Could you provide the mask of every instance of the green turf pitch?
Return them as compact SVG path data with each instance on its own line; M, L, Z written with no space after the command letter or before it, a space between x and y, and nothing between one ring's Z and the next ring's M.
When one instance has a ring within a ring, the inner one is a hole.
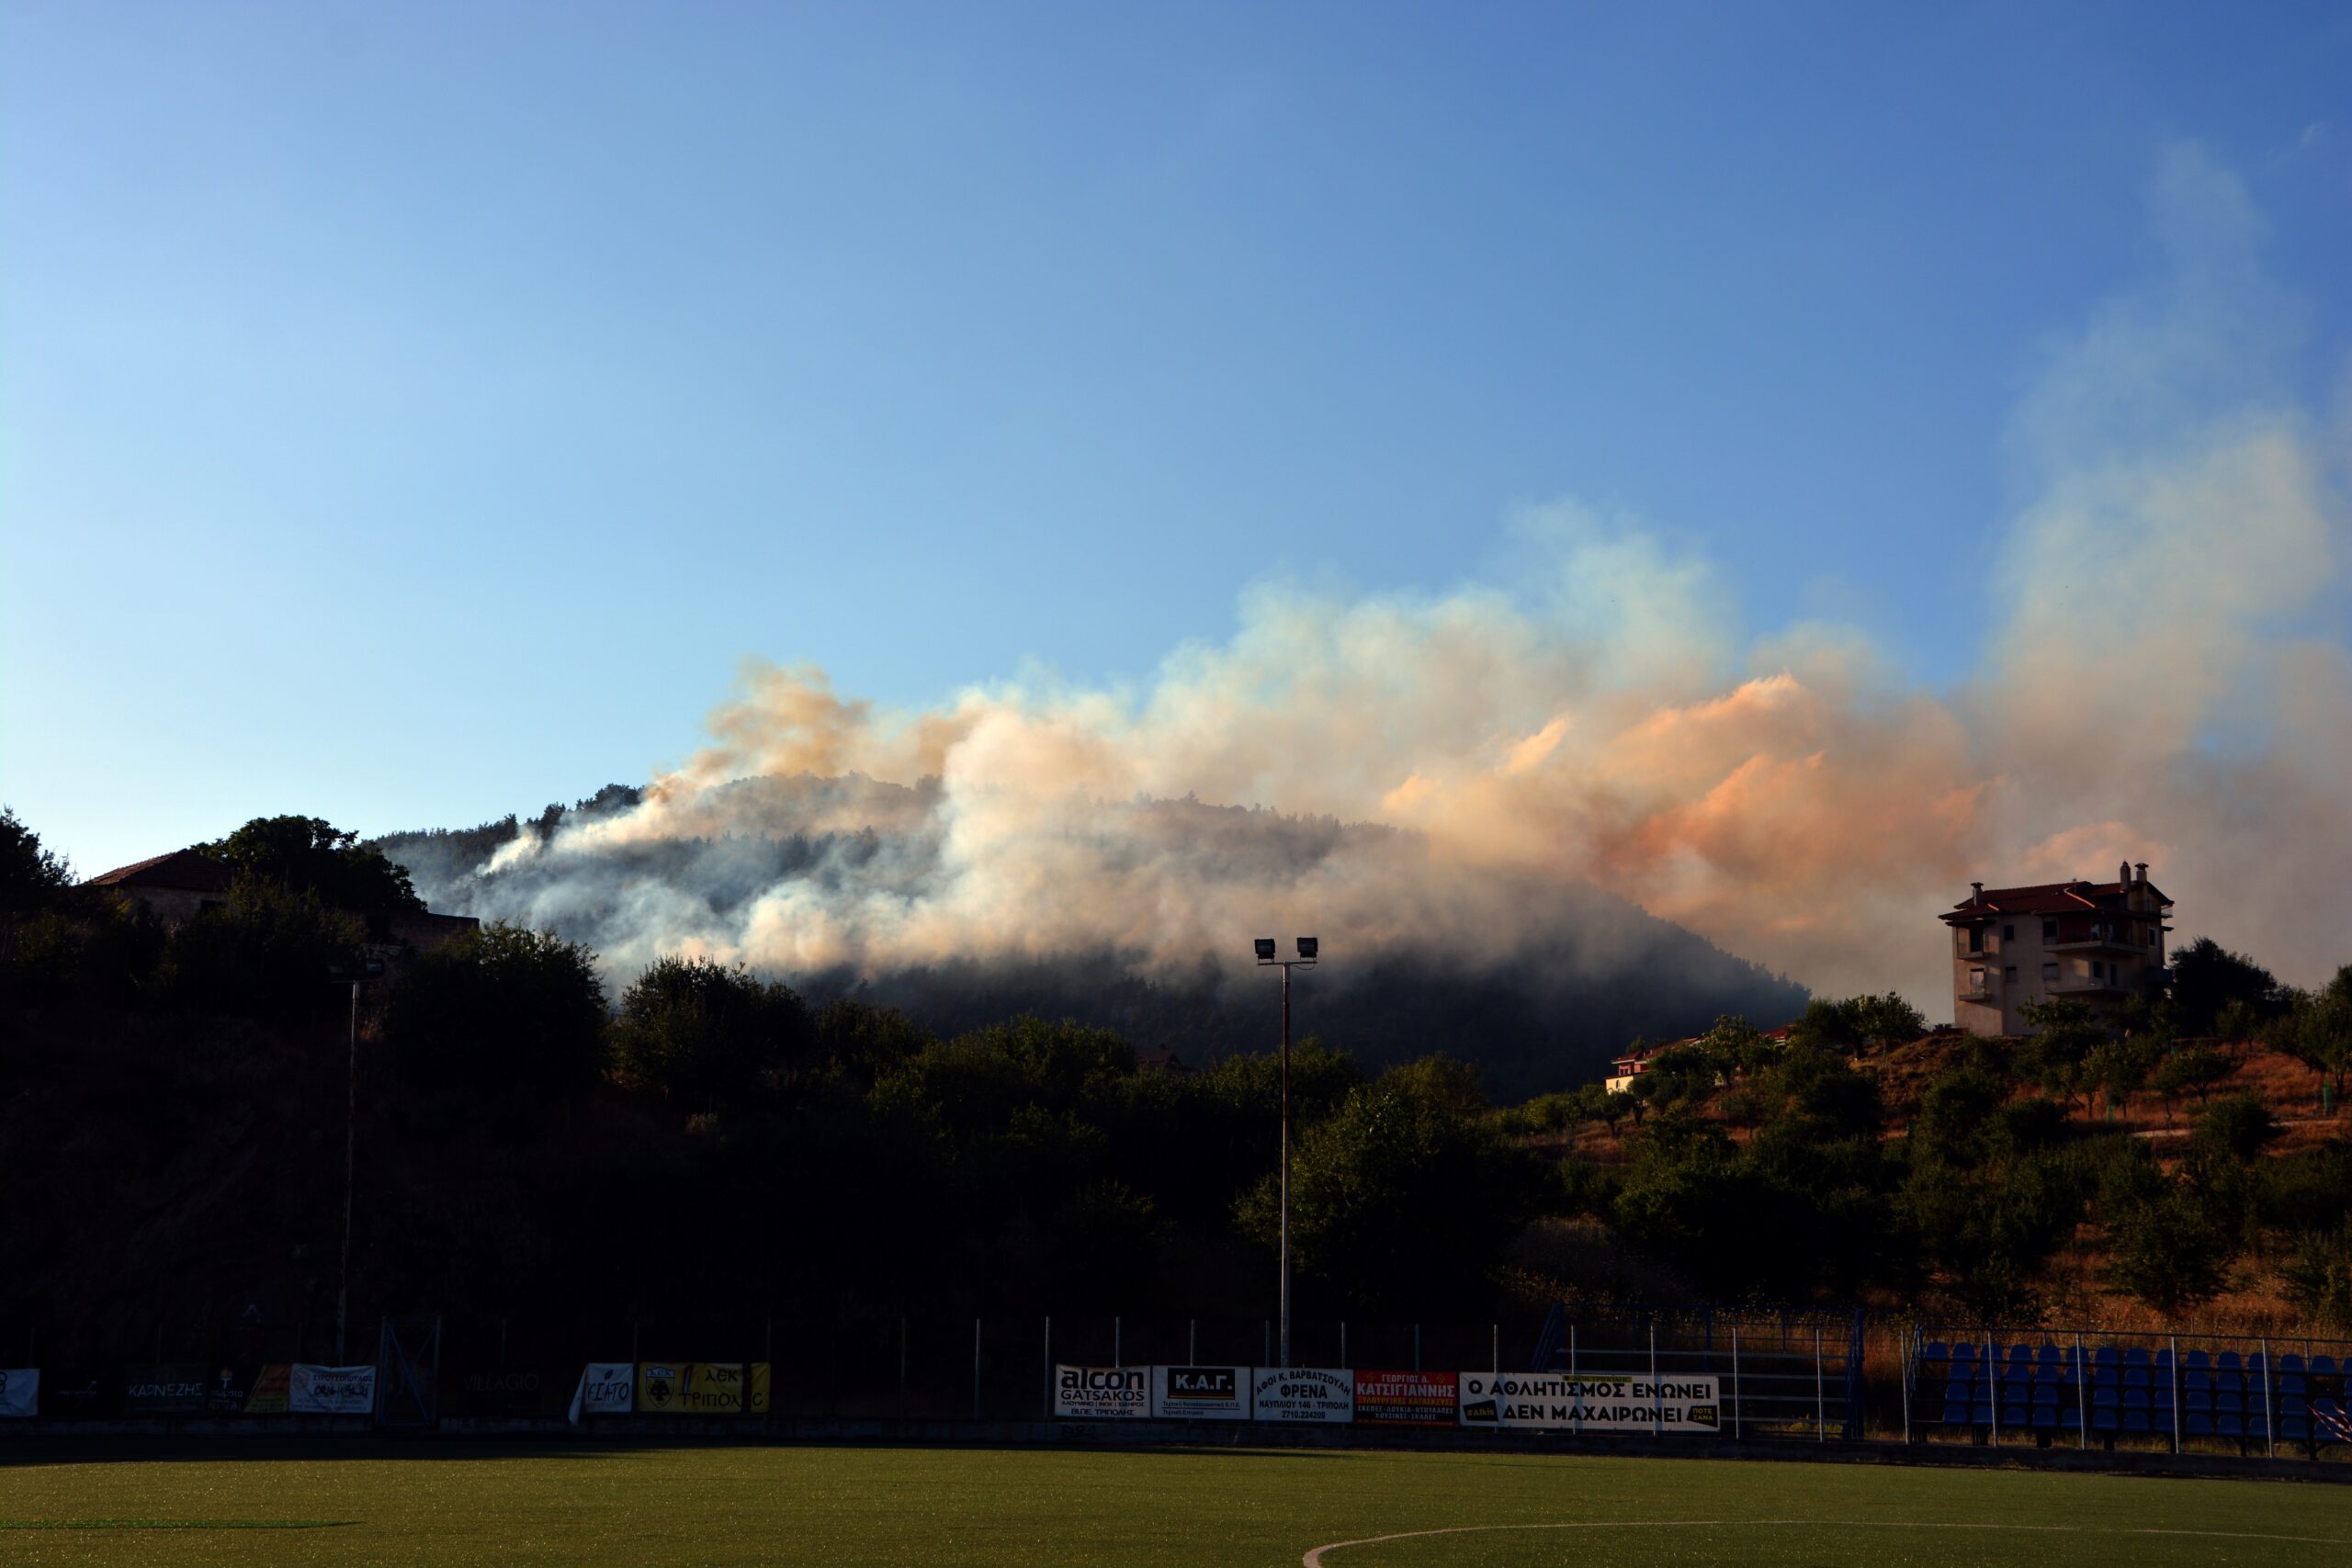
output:
M686 1447L547 1449L251 1443L209 1457L132 1444L47 1461L0 1454L0 1568L24 1564L721 1564L933 1565L1184 1564L1285 1568L1322 1546L1321 1568L1469 1568L1473 1565L1922 1564L2312 1564L2352 1561L2352 1488L2310 1484L1754 1462L1340 1451L865 1449Z

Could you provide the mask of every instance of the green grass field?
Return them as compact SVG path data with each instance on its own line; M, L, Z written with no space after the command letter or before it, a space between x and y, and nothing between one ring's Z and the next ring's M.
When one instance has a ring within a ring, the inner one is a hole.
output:
M1645 1564L2299 1564L2352 1560L2352 1488L2319 1484L1725 1461L1342 1451L985 1450L697 1447L548 1449L250 1442L207 1456L129 1443L61 1461L0 1456L0 1564L1185 1564L1285 1568L1317 1547L1402 1534L1324 1552L1321 1568L1453 1568L1543 1563Z

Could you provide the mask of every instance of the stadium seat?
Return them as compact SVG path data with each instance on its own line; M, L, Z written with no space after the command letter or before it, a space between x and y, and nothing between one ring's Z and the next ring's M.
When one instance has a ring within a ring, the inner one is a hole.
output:
M2036 1408L2045 1407L2054 1409L2061 1404L2061 1388L2054 1382L2038 1382L2033 1389L2033 1403Z
M2092 1363L2095 1368L2112 1368L2120 1365L2120 1352L2116 1347L2110 1345L2097 1348L2093 1353Z
M2124 1408L2144 1411L2150 1408L2149 1391L2144 1387L2128 1387L2122 1391L2122 1404Z
M2134 1346L2125 1349L2123 1356L2123 1363L2127 1368L2135 1367L2144 1369L2150 1365L2150 1353L2144 1347Z
M2061 1364L2061 1356L2060 1348L2053 1343L2045 1342L2037 1348L2034 1359L2038 1366L2056 1367Z
M2244 1363L2239 1354L2232 1349L2218 1353L2214 1361L2214 1367L2217 1376L2226 1375L2243 1378Z
M2120 1391L2110 1386L2101 1386L2093 1390L2091 1403L2095 1408L2110 1409L2117 1407L2120 1403Z
M2259 1412L2251 1412L2246 1417L2245 1425L2246 1437L2253 1440L2266 1440L2268 1433L2268 1426L2265 1415Z
M2157 1349L2153 1360L2153 1368L2159 1381L2169 1382L2174 1374L2175 1367L2173 1353L2170 1347Z
M2224 1389L2214 1392L2212 1406L2217 1416L2242 1416L2245 1407L2243 1394L2233 1390Z
M2092 1411L2092 1429L2097 1432L2112 1433L2119 1430L2120 1424L2117 1411L2110 1408L2102 1408Z
M2310 1374L2315 1378L2333 1378L2337 1375L2337 1363L2332 1356L2324 1353L2312 1356L2309 1367Z
M2149 1371L2145 1366L2127 1366L2121 1378L2124 1387L2143 1390L2148 1387L2151 1380Z
M2308 1443L2312 1440L2312 1428L2308 1419L2301 1416L2289 1415L2281 1417L2279 1434L2282 1440L2292 1442Z
M2202 1409L2192 1407L2187 1411L2184 1419L2184 1429L2187 1436L2192 1438L2214 1436L2215 1427L2212 1418Z
M1945 1403L1940 1419L1942 1425L1965 1427L1971 1423L1971 1406L1964 1401Z
M2308 1391L2306 1380L2300 1371L2287 1371L2282 1368L2278 1380L2278 1388L2281 1394L2305 1394Z
M2241 1415L2236 1413L2222 1412L2216 1415L2213 1424L2215 1434L2222 1438L2243 1440L2245 1435L2245 1425Z
M2060 1412L2060 1426L2062 1430L2069 1432L2079 1431L2082 1426L2082 1417L2079 1410L2072 1406L2067 1406Z
M2146 1409L2128 1409L2123 1413L2122 1430L2126 1433L2146 1433L2152 1430L2151 1418Z
M2031 1412L2030 1426L2035 1431L2055 1431L2058 1425L2056 1409L2050 1407L2035 1406Z

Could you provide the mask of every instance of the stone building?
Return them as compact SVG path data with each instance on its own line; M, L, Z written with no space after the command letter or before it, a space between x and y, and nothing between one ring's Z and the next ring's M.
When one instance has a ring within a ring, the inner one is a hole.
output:
M2168 983L2165 941L2172 902L2147 879L2147 863L2122 864L2116 882L2098 884L2081 881L1994 889L1973 883L1971 897L1939 917L1951 929L1955 1022L1973 1033L1991 1037L2031 1032L2023 1012L2026 1004L2074 998L2104 1010L2134 996L2158 997Z
M92 879L86 886L111 890L126 902L143 908L169 929L226 901L234 878L225 866L192 850L182 850L117 869ZM430 950L451 939L476 931L480 923L474 917L407 909L348 910L366 926L368 956L396 961L407 953Z

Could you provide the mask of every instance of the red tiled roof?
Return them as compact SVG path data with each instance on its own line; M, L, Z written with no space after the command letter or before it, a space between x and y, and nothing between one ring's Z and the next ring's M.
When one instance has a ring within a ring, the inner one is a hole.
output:
M233 879L227 868L192 850L180 850L114 870L90 880L88 886L150 887L208 892L227 891Z
M1947 921L2001 915L2047 915L2094 911L2115 912L2119 907L2100 901L2118 898L2134 888L2143 888L2161 905L2171 902L2154 884L2113 882L2100 883L2074 882L1984 890L1983 894L1955 904L1951 912L1940 917Z

